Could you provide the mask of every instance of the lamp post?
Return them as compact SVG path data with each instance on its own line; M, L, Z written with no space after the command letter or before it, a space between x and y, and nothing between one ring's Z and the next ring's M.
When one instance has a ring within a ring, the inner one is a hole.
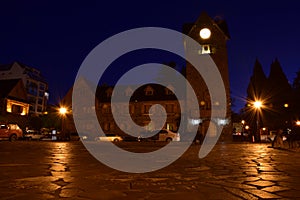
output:
M60 107L59 109L59 113L61 116L61 133L63 136L64 132L64 119L68 111L66 107Z
M243 120L241 121L242 125L241 132L242 140L244 140L244 130L245 120Z
M262 101L257 100L257 102L256 100L253 104L256 114L256 132L257 140L260 141L260 136L259 121L259 116L260 110L262 106ZM256 137L252 136L252 141L255 142L255 138Z

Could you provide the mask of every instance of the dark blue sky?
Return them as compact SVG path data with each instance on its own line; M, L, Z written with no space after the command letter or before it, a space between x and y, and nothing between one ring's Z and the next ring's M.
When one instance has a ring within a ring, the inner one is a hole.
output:
M155 26L168 28L181 31L183 23L194 22L202 11L206 11L211 17L220 16L227 20L231 37L228 43L230 80L232 96L237 99L235 110L240 109L243 103L238 100L246 96L246 90L252 71L255 60L257 57L263 65L266 75L268 75L271 63L277 56L288 79L292 81L295 76L295 72L300 69L299 49L300 41L300 28L299 24L300 12L300 3L296 0L290 0L274 2L258 0L248 1L230 1L216 0L212 1L190 0L165 0L139 1L135 0L129 1L82 1L74 3L73 1L21 1L11 0L0 3L0 63L5 64L18 61L41 70L48 81L52 103L57 102L72 85L78 69L85 57L94 47L107 38L115 34L128 29L147 26Z

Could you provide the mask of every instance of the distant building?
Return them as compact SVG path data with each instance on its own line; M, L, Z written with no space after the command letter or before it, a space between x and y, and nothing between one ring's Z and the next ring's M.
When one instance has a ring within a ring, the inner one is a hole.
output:
M0 121L11 122L17 123L22 127L24 127L27 121L27 116L29 112L29 105L27 102L27 96L25 88L23 83L21 79L12 79L8 80L0 80Z
M48 89L48 84L45 79L42 75L40 71L34 68L30 67L27 66L18 62L11 63L13 64L0 65L0 80L18 79L22 79L24 85L26 89L27 95L27 101L29 102L30 106L29 110L30 114L37 115L43 114L46 110L48 100L49 96Z
M181 119L180 116L180 107L179 102L183 99L178 99L172 91L165 87L157 84L146 84L134 91L131 86L124 86L123 94L120 94L120 101L115 105L111 105L112 92L114 88L110 86L99 86L97 89L95 106L91 107L78 107L75 109L82 109L75 111L82 114L86 113L87 115L91 112L96 112L101 126L105 133L113 133L121 135L124 134L122 130L126 129L132 133L136 131L133 127L128 127L127 120L132 120L137 124L141 126L148 125L151 120L149 110L151 106L157 104L161 105L165 108L167 115L167 120L164 128L175 131L177 131ZM74 125L72 114L67 116L64 122L64 130L69 133L76 132L76 129ZM72 106L72 87L60 103L60 104L70 110ZM122 119L122 124L117 125L114 119L112 112L113 109L118 110L126 109L129 110L128 116L120 111L118 117ZM81 80L82 92L89 92L90 90L88 85L85 81ZM158 129L157 124L152 122L148 129L154 130ZM86 122L81 125L88 126L84 129L89 129L88 127L93 125L88 122L88 116ZM129 106L126 101L122 101L122 97L130 97Z

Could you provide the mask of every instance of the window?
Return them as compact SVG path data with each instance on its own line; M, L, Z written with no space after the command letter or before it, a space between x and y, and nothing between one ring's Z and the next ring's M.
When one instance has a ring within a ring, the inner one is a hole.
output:
M43 91L39 91L39 97L43 97L44 96L44 92Z
M39 89L44 91L45 89L45 85L40 83L39 88Z
M127 96L131 96L133 94L133 90L129 87L125 90L125 95Z
M110 112L110 106L106 104L104 104L102 108L102 113L109 114Z
M174 88L172 85L168 85L165 89L165 94L168 95L173 95L174 93L173 94Z
M109 131L111 127L111 124L109 123L105 123L104 125L104 129L105 131Z
M171 90L167 89L166 90L166 95L173 95L173 92Z
M41 105L43 104L43 99L39 98L38 100L38 104Z
M36 102L36 98L32 96L31 95L28 99L28 102L31 103L35 104Z
M166 109L167 113L174 113L174 105L172 104L166 104Z
M38 92L38 85L36 83L32 82L28 82L27 85L27 92L32 95L37 96Z
M12 113L19 114L21 114L23 111L23 107L19 105L14 105L13 103L12 108Z
M39 105L37 111L40 112L42 112L42 107L40 106Z
M110 88L106 90L106 95L108 98L112 97L113 90L114 89Z
M133 114L134 112L134 105L129 105L129 110L130 114Z
M146 96L150 96L154 94L154 91L152 87L148 86L147 89L146 87L144 91Z
M143 112L144 114L148 114L151 106L149 103L148 105L144 105L144 106L143 109L144 107Z

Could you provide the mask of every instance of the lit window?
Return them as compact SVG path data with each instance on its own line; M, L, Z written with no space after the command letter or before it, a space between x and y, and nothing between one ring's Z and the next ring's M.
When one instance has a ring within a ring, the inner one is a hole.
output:
M145 90L145 94L146 96L150 96L154 94L154 91L152 87L148 86Z

